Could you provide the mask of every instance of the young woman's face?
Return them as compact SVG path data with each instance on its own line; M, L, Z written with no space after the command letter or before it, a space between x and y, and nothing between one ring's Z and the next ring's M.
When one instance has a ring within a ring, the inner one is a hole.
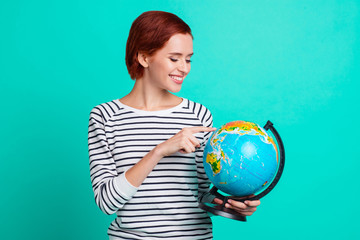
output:
M165 89L171 92L176 92L180 91L183 81L189 72L191 68L191 63L190 59L193 53L193 41L191 35L187 34L174 34L168 41L164 46L164 47L156 51L154 55L148 58L148 68L147 68L149 79L153 85L162 89Z

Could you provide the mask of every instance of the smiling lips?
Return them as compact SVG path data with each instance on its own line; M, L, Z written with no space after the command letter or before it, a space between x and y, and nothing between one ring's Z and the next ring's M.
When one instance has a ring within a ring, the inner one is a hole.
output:
M178 84L182 84L184 77L183 76L175 75L169 75L172 80L176 83Z

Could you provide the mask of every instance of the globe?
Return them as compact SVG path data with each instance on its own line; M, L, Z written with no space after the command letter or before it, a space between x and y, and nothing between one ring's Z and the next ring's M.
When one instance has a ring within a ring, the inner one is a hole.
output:
M278 149L272 137L270 137L264 129L255 123L244 121L233 121L222 126L213 132L205 147L204 152L203 162L206 174L215 187L224 192L232 196L243 197L259 193L268 187L277 172L278 166Z

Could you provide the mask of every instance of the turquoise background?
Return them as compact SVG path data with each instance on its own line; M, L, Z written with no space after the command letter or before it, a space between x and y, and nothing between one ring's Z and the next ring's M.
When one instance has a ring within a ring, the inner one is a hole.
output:
M214 216L214 239L359 239L359 144L360 14L360 1L333 0L321 1L136 1L100 1L86 0L39 1L9 0L0 2L0 69L1 130L0 171L1 175L0 220L0 239L107 239L107 227L114 217L103 214L96 206L91 187L88 164L87 133L89 112L95 105L124 96L131 90L133 83L127 72L124 59L126 40L132 21L144 11L153 10L170 11L180 16L191 26L195 38L192 70L178 95L202 103L213 112L215 127L234 120L249 120L264 125L269 118L283 138L286 150L286 164L284 174L277 187L263 199L256 213L245 223Z

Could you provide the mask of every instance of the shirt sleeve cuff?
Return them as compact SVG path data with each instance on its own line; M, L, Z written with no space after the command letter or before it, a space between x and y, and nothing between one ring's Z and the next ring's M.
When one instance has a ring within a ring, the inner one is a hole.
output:
M127 199L128 199L132 198L135 193L137 192L138 188L134 186L126 179L125 174L127 172L125 172L121 174L114 179L114 184L118 192Z

